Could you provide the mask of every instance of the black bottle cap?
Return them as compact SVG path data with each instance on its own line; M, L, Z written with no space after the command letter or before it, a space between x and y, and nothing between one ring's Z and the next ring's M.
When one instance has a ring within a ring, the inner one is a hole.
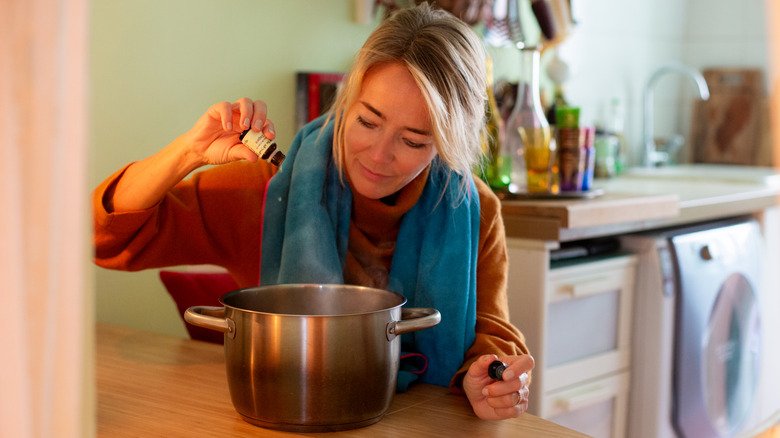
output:
M266 160L268 160L271 155L276 149L276 143L271 143L266 150L262 156L261 159Z
M239 139L239 140L243 140L243 139L246 135L251 129L246 129L240 134Z
M492 379L497 380L502 380L503 373L508 366L500 360L494 360L489 366L488 370L488 374Z
M277 151L273 156L270 161L273 165L277 166L277 167L281 165L285 158L286 157L284 153L279 150L277 150Z

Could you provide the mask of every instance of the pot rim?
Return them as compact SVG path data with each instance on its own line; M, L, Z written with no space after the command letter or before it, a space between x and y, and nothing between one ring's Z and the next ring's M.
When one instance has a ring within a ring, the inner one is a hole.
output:
M349 317L368 315L387 311L402 307L409 301L401 294L389 290L356 285L340 284L300 283L290 283L288 284L282 284L250 287L233 290L222 295L219 299L219 303L226 308L228 308L251 314L288 317L320 318ZM369 311L360 312L329 314L282 313L259 310L246 309L225 303L224 299L229 296L240 294L244 292L262 289L291 288L297 289L312 288L312 287L321 289L339 287L346 287L350 289L359 289L375 291L391 295L397 297L400 301L397 305Z

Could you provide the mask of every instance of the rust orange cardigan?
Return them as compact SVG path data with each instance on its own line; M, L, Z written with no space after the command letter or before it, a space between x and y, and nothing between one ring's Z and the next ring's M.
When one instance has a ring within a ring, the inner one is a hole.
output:
M262 204L266 182L275 173L276 168L261 161L257 163L241 161L196 172L172 189L158 205L143 211L108 212L102 199L113 189L127 167L120 170L101 183L93 192L95 263L105 268L129 271L180 265L212 264L227 268L241 288L255 286L259 283ZM528 353L522 334L509 321L507 298L507 251L499 200L482 181L475 179L480 199L481 215L477 279L476 340L467 352L462 367L451 380L451 388L457 391L468 366L481 354L514 355ZM350 227L349 246L345 269L345 282L377 287L383 286L388 271L401 216L412 207L421 193L427 172L405 187L391 206L353 194L353 213Z

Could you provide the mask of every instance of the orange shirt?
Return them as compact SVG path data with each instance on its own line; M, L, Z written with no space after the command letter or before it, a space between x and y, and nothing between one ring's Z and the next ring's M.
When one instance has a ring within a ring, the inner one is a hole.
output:
M222 266L230 272L240 287L251 287L259 284L262 204L266 182L276 172L276 168L261 161L257 163L239 161L198 172L181 182L157 205L147 210L115 213L107 211L103 202L104 195L122 176L126 167L113 174L97 187L93 194L95 263L104 268L132 271L169 266L207 264ZM508 263L505 236L499 200L482 181L475 179L480 199L481 214L477 280L476 340L467 352L463 365L451 382L451 388L456 389L469 365L481 354L515 355L528 352L522 335L509 321L506 288ZM397 204L392 207L354 194L345 277L347 282L371 286L382 286L383 273L388 272L394 244L401 218L419 196L424 178L419 178L399 196Z

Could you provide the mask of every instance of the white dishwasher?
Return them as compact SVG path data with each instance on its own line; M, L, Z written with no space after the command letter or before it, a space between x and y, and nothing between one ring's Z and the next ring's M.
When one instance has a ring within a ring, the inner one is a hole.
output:
M760 391L777 389L761 388L762 324L760 305L761 298L762 241L759 226L754 220L742 218L643 234L625 236L620 243L639 257L633 314L632 372L628 426L628 437L682 437L689 438L732 437L755 425L755 402Z

